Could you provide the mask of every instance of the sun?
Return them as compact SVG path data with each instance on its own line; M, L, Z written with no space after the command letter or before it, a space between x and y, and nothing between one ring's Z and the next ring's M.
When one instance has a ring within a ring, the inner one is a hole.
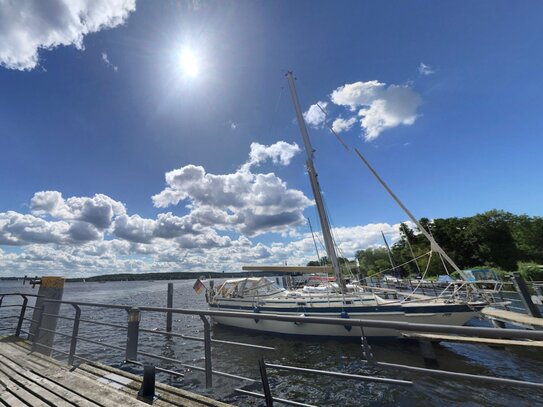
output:
M200 70L199 67L199 61L194 51L190 48L187 47L182 49L179 60L180 66L184 75L190 77L194 77L198 76Z

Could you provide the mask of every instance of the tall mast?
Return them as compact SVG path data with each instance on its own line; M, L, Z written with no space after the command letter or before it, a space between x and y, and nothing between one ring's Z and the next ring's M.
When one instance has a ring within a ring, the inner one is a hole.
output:
M345 285L342 278L338 260L333 241L330 228L330 224L325 209L321 191L317 178L317 174L313 162L314 151L311 144L304 119L302 113L296 91L293 73L289 71L286 75L288 80L291 95L295 110L307 157L306 164L313 194L316 204L328 258L331 262L341 292L345 292Z

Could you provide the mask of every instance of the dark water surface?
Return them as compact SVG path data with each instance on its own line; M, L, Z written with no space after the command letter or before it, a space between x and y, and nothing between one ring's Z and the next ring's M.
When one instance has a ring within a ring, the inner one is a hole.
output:
M414 380L416 385L407 387L277 371L268 371L273 396L325 406L543 406L543 391L494 385L490 386L468 381L452 381L399 371L370 368L364 362L359 341L312 340L267 336L214 326L213 338L275 347L276 351L265 351L215 343L212 348L213 369L253 378L259 378L257 360L263 356L267 362L392 378ZM441 369L503 377L539 382L543 382L543 351L516 348L496 349L481 345L445 344L435 347ZM65 300L162 307L166 306L167 281L145 282L67 283L64 294ZM214 390L206 391L203 373L189 371L183 379L160 374L159 380L170 384L211 396L237 405L250 406L264 405L261 400L237 395L233 389L239 387L261 393L259 384L250 385L233 379L214 376ZM203 367L204 343L140 332L139 349ZM424 366L417 343L397 340L371 341L374 355L378 361ZM126 330L81 323L80 336L125 348ZM124 356L121 352L98 345L79 341L77 354L83 357L120 367ZM175 281L174 308L206 309L204 295L196 295L192 288L193 281ZM82 318L98 320L125 326L127 317L125 310L111 310L82 307ZM203 337L203 326L199 317L174 315L174 332ZM165 330L165 314L142 312L141 328ZM0 281L0 293L13 292L37 293L37 289L14 282ZM140 361L148 361L165 368L183 370L180 366L140 357ZM57 330L71 334L72 321L60 320ZM70 346L65 338L57 336L55 348L67 351ZM0 308L0 316L19 314L17 308ZM0 328L14 326L14 320L1 319ZM73 316L73 309L69 306L62 306L62 315ZM3 304L21 303L20 298L6 299ZM471 324L484 325L485 321L473 320ZM139 367L129 367L139 374ZM12 333L4 330L0 334Z

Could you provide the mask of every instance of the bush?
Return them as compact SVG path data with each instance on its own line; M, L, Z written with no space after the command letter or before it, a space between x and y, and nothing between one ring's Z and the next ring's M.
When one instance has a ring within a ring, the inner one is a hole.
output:
M526 280L543 281L543 265L538 265L537 263L529 262L518 262L518 270L523 278Z

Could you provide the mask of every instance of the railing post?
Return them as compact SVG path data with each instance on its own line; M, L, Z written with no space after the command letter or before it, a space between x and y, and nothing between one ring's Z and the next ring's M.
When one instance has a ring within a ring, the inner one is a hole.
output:
M201 318L204 325L204 341L205 363L206 388L212 388L212 370L211 347L211 331L210 324L208 320L205 315L200 315Z
M168 283L167 296L167 308L173 308L173 283ZM167 311L166 322L166 331L171 333L172 329L172 323L173 315L171 311Z
M259 359L259 367L262 383L265 399L266 407L273 407L273 397L272 397L268 379L267 374L266 366L265 362L263 358Z
M26 296L21 294L23 298L23 304L22 304L19 318L15 334L17 337L21 335L20 334L25 315L28 299Z
M72 304L75 309L75 315L72 333L68 362L71 365L75 364L74 363L74 357L76 350L77 340L79 328L80 320L81 310L79 306L75 304Z
M541 313L536 305L532 302L531 297L528 291L528 288L525 281L522 277L517 271L512 274L512 280L515 287L520 296L525 307L529 315L538 318L542 318Z
M49 300L62 300L65 279L62 277L42 277L34 310L29 332L29 339L34 340L33 348L39 352L47 356L51 355L53 346L58 319L57 317L60 311L61 303L46 301ZM43 328L38 336L38 334L38 327Z
M2 306L2 302L3 302L4 295L0 295L0 308Z
M138 347L139 331L139 327L141 316L139 308L132 308L128 310L128 324L127 335L126 352L125 359L135 361L137 360Z

